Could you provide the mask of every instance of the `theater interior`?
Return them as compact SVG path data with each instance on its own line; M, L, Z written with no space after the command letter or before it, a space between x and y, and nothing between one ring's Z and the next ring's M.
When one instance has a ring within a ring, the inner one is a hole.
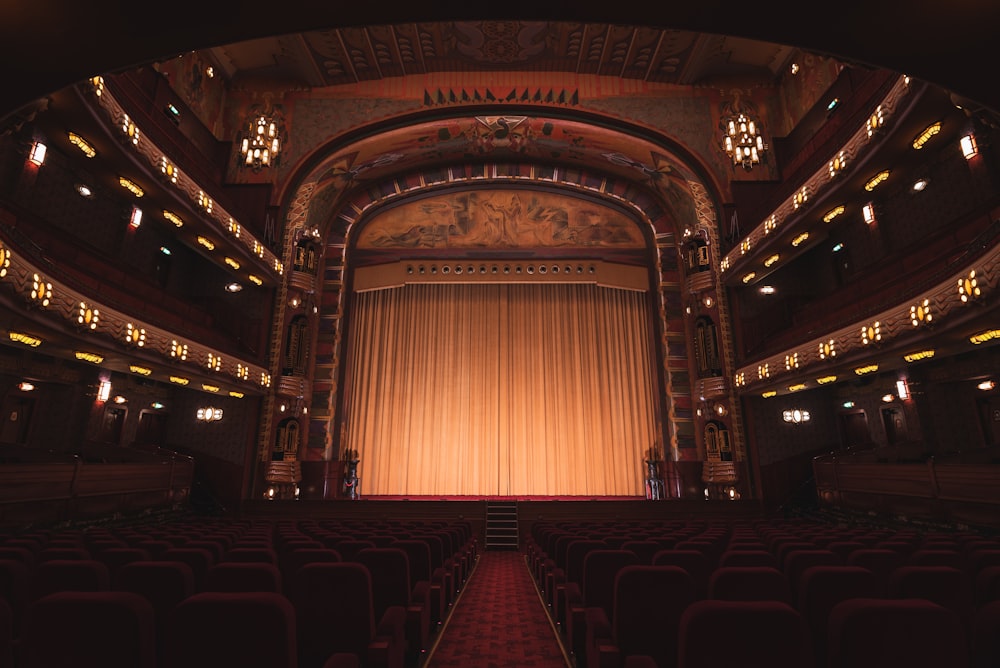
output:
M583 612L601 607L580 590L585 538L616 551L629 541L628 563L688 567L694 589L678 605L710 599L709 576L724 566L773 568L788 582L787 609L756 611L758 638L800 621L810 643L767 665L876 665L885 655L853 653L828 624L832 592L822 615L806 595L805 569L842 598L934 601L918 620L952 629L914 646L906 665L995 665L1000 649L982 639L1000 626L1000 459L1000 93L985 74L1000 61L990 42L1000 11L986 3L935 9L880 2L806 21L799 7L756 9L728 1L655 8L631 0L598 8L567 3L501 8L446 4L315 7L308 2L179 4L142 18L115 2L78 6L44 2L0 10L0 69L5 89L0 124L0 563L26 558L36 570L43 550L123 550L210 547L219 563L233 550L273 549L275 568L291 581L292 547L339 550L338 562L369 538L381 548L427 533L444 534L421 631L406 625L406 649L336 648L300 623L268 666L318 667L452 665L432 651L482 557L496 551L520 554L567 666L694 667L712 642L685 622L690 645L649 648L647 622L632 604L632 641ZM40 666L50 639L37 623L20 633L21 613L42 591L11 593L22 573L4 576L10 630L0 652ZM233 665L234 653L195 655L199 614L229 614L208 607L185 617L184 643L149 651L154 666ZM948 568L934 592L905 589L902 566ZM896 610L842 607L835 628L846 636L863 618ZM260 611L218 632L249 635L273 613ZM621 595L689 585L637 581ZM673 551L700 552L712 566L689 564ZM288 593L302 619L321 614ZM773 599L741 588L728 600ZM706 624L742 625L744 621L706 614Z

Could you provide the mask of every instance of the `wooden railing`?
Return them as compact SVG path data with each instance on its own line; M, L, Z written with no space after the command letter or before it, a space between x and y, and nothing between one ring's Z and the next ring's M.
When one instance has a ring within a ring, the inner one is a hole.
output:
M877 513L940 522L969 524L1000 528L1000 464L992 459L985 463L982 457L951 457L941 460L931 456L922 462L880 462L869 457L823 455L812 460L820 506Z
M102 457L100 461L92 456L70 453L32 453L29 448L3 445L0 449L0 526L19 527L31 524L77 521L179 507L187 502L193 480L194 460L189 457L163 451L159 454L137 451L133 457L122 454L113 458Z

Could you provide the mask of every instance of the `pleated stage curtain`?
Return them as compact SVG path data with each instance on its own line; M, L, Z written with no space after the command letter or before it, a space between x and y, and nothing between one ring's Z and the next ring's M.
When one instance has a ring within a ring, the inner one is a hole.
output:
M359 452L363 495L643 496L644 456L655 438L656 413L649 310L645 293L588 284L422 284L357 293L349 336L345 447Z

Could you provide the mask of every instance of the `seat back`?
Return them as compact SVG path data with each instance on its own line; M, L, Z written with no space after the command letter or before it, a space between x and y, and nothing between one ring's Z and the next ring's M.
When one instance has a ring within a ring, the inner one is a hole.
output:
M954 611L964 623L970 621L973 607L973 597L967 574L963 571L950 566L933 566L903 565L894 570L890 576L889 582L888 597L897 599L910 598L920 598L935 602Z
M60 591L43 596L31 602L26 610L18 646L18 655L21 668L50 668L56 666L100 666L104 668L156 668L154 611L148 601L133 592L106 591Z
M830 612L837 603L852 598L876 598L884 596L882 588L874 574L863 568L852 566L821 565L808 568L802 573L798 590L795 594L797 598L797 608L803 616L809 629L818 664L822 664L825 658L828 622Z
M707 597L711 599L737 601L756 601L763 600L778 601L793 605L792 591L786 575L776 568L767 566L720 566L712 572L709 581Z
M106 591L110 589L110 573L108 567L98 560L86 559L72 559L66 560L56 559L39 563L32 574L29 589L29 599L34 600L49 594L61 591Z
M351 653L365 658L369 642L375 637L376 623L371 578L368 568L358 562L317 562L303 565L294 575L289 597L296 611L299 657L303 668L321 668L327 657L338 652Z
M614 605L611 619L614 640L624 658L641 655L651 657L657 666L670 668L676 664L677 648L677 631L682 613L697 597L697 589L694 579L684 568L671 565L636 565L623 566L616 576Z
M215 564L208 569L202 591L229 592L246 592L250 591L283 593L282 574L276 565L272 563L247 561L249 562L223 562Z
M969 654L965 630L957 615L951 610L930 601L919 599L851 598L836 604L830 612L827 633L827 668L884 668L888 666L905 666L909 668L966 668L969 664Z
M168 621L164 664L166 668L216 668L220 666L266 666L270 668L298 668L298 656L295 609L284 595L273 592L200 592L181 601L170 614Z
M722 666L758 666L762 668L809 668L814 665L810 634L800 613L789 604L778 601L729 601L708 599L694 602L684 610L679 623L677 668L716 668Z

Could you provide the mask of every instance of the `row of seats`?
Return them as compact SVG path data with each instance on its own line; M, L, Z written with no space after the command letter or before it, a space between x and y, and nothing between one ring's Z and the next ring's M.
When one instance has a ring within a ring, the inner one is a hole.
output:
M854 630L853 621L839 617L869 614L848 605L836 616L833 609L847 600L867 601L866 606L897 615L904 628L924 628L913 616L936 623L937 630L919 638L927 647L921 662L935 655L935 648L960 649L950 665L961 666L1000 658L988 639L998 629L1000 597L1000 544L993 538L970 534L946 536L838 530L817 526L763 522L746 524L635 526L624 532L619 525L535 524L526 547L526 561L566 645L579 666L617 666L627 658L631 668L643 657L652 657L653 665L685 668L702 664L688 657L710 651L725 652L729 642L696 648L683 638L692 633L681 620L695 602L692 615L747 616L744 628L759 628L754 620L778 616L804 631L792 637L786 663L764 662L758 665L805 665L797 655L804 646L810 654L809 666L863 665L843 662L865 660L844 649L853 646L845 634ZM762 628L750 637L761 653L773 652L784 641ZM719 638L730 638L729 627L715 627ZM765 604L758 617L748 611Z
M356 525L350 535L311 525L306 533L298 523L269 523L233 533L229 525L201 525L162 532L95 532L84 535L9 536L0 546L0 665L40 666L98 664L104 666L182 666L254 665L302 668L330 668L357 665L399 668L418 665L474 565L477 547L470 528L436 523L396 524L387 531ZM67 632L65 618L87 619ZM97 620L120 618L121 624L110 626Z

